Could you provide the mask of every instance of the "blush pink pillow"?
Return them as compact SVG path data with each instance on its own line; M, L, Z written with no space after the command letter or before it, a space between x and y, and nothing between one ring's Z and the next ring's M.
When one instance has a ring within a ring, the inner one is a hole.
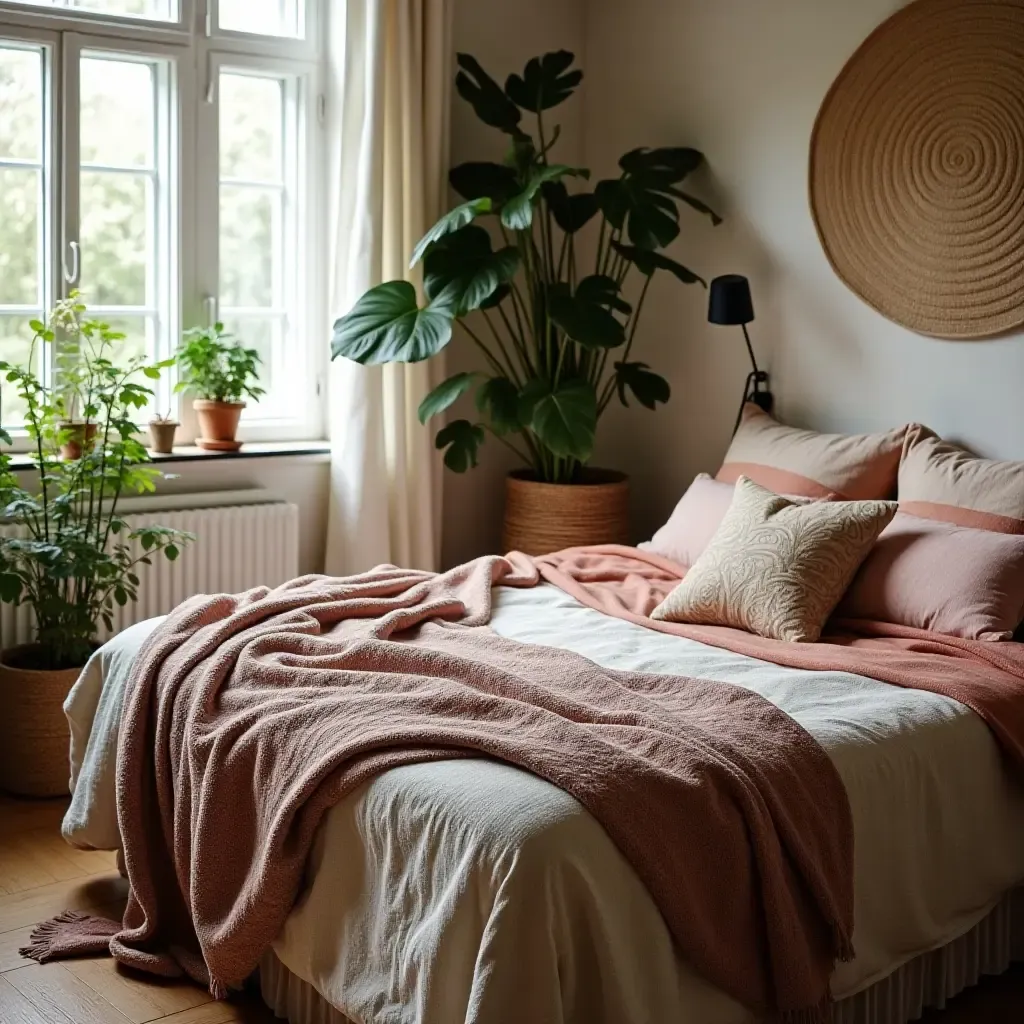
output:
M835 613L836 618L856 618L887 622L973 640L1010 640L1024 617L1024 536L994 533L899 513L879 537Z
M678 503L666 524L657 531L650 541L638 547L690 567L704 551L729 509L735 492L735 484L716 481L706 474L699 474Z

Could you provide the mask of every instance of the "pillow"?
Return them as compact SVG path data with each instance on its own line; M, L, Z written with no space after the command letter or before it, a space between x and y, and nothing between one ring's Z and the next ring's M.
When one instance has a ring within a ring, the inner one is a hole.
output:
M651 540L638 546L640 550L647 550L687 566L692 566L703 552L720 525L733 499L735 484L715 481L708 474L700 474L694 480L678 503L667 522L656 532Z
M891 522L896 510L895 503L879 501L794 503L740 476L730 508L709 545L676 588L651 612L655 620L738 627L769 638L797 642L814 642L882 530Z
M840 617L877 620L973 640L1009 640L1024 617L1024 537L966 528L912 516L900 511L880 536L835 613Z
M991 460L978 457L963 449L942 440L924 428L919 428L910 437L899 472L899 497L901 510L912 515L972 528L1008 534L1024 534L1024 462Z
M719 482L703 472L696 477L675 508L666 524L657 531L651 540L637 545L640 550L650 551L686 566L692 566L706 548L728 511L735 492L735 484ZM796 503L803 504L813 499L792 495L785 495ZM829 495L827 500L834 500L836 495Z
M720 482L733 483L742 475L775 492L817 498L833 496L849 500L882 499L894 495L900 459L909 428L905 426L884 434L854 435L825 434L783 426L751 402L746 404L740 424L716 478Z

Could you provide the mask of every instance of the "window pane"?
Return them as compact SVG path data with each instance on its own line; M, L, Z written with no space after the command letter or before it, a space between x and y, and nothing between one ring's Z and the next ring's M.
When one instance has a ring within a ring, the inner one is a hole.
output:
M9 2L22 4L27 6L76 10L115 16L127 16L152 20L178 20L178 0L9 0Z
M81 61L80 96L81 100L80 157L83 163L145 168L153 167L154 121L154 72L150 64L96 57L83 57Z
M280 325L266 318L246 317L228 317L225 322L225 326L232 335L247 347L257 350L261 360L260 375L260 385L270 393L273 383L273 358L275 329Z
M222 177L278 183L282 180L283 84L280 80L232 73L222 73L220 77L220 172Z
M147 334L148 318L119 316L112 313L89 314L95 318L107 323L112 330L126 335L125 339L114 343L111 348L111 358L116 365L124 365L137 356L147 356L151 354ZM139 383L146 383L146 378L139 374Z
M222 305L236 307L270 307L274 305L273 269L275 247L280 248L280 231L275 222L280 219L275 215L280 206L281 194L268 189L222 185L220 191L220 292Z
M28 325L31 317L0 315L0 358L16 365L24 367L28 365L33 333ZM5 381L0 381L0 421L5 426L17 426L24 423L25 407L21 399L16 393L13 386ZM43 346L39 345L36 352L41 351Z
M249 33L295 37L300 35L300 0L219 0L219 27L224 30Z
M40 245L39 224L40 212L40 171L35 169L9 168L0 167L0 304L18 304L35 305L40 302L39 291Z
M81 288L89 305L146 305L147 258L152 220L149 211L149 178L143 175L96 171L82 171L80 178L81 199Z
M43 86L43 59L41 51L0 47L0 158L5 157L37 161L41 160L42 138Z

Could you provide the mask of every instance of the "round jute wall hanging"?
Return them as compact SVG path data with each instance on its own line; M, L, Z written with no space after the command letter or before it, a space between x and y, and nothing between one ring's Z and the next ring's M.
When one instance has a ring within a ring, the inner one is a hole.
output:
M871 35L846 65L822 104L811 145L810 186L812 210L822 244L835 271L850 288L884 316L919 333L950 339L984 338L1024 325L1024 0L919 0L898 12Z

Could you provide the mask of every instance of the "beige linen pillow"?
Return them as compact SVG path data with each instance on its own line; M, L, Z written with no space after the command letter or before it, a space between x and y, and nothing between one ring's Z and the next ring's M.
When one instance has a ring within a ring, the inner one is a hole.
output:
M676 588L651 612L655 620L736 627L773 639L795 642L814 642L883 529L892 521L898 507L895 502L873 501L815 502L802 505L780 496L741 476L728 512L708 546Z

